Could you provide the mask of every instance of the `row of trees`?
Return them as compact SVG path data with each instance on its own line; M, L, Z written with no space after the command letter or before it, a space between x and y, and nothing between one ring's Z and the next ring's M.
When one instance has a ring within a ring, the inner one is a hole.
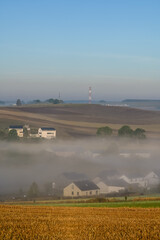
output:
M29 188L27 192L25 192L21 189L20 188L17 194L18 197L24 198L25 195L25 198L34 200L38 197L46 196L49 197L47 196L52 196L56 197L57 191L55 191L55 190L52 183L50 182L45 183L43 191L40 191L38 184L36 182L32 182L32 183Z
M44 101L40 101L39 99L34 100L31 102L29 103L32 104L39 104L44 103L59 104L63 104L64 103L63 100L55 99L51 98ZM23 106L21 105L25 103L23 102L19 99L17 99L16 104L18 107L21 106Z
M139 128L135 129L136 130L131 129L131 127L127 125L125 125L121 127L118 131L118 136L121 137L134 137L140 139L144 139L146 138L145 131L143 128ZM99 136L110 136L114 133L113 132L112 128L111 128L107 126L99 128L98 127L97 134Z

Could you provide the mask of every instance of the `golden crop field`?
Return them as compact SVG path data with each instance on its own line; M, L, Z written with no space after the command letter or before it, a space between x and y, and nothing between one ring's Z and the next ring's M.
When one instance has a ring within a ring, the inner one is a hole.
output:
M121 239L126 240L137 239L141 239L145 240L150 239L160 239L160 209L152 208L153 209L120 208L91 208L69 207L62 207L14 206L10 206L0 205L0 239L9 240L26 240L38 239L51 240L68 240L72 239L79 240L104 240L109 239L117 240Z

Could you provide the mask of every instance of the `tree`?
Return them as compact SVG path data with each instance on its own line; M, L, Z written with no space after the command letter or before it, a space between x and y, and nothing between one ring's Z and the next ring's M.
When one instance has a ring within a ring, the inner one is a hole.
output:
M5 131L1 129L0 132L0 138L1 140L5 139L6 135Z
M29 136L29 135L28 131L26 127L24 127L23 130L23 137L26 138Z
M146 138L145 134L145 130L141 128L137 128L134 132L134 136L138 138L139 139L145 139Z
M125 125L121 127L118 131L118 136L123 137L132 137L134 132L130 127L131 126Z
M32 104L33 103L34 104L38 104L42 102L38 99L37 100L33 100Z
M8 140L18 140L19 138L17 134L17 131L14 129L13 129L9 131L8 136Z
M97 133L95 133L99 136L111 136L112 134L112 129L110 127L106 126L107 127L102 127L97 129Z
M17 99L16 105L19 106L23 105L22 104L21 100L19 99Z
M53 190L52 183L50 182L46 182L48 183L45 183L44 187L44 191L46 195L53 195Z
M63 102L63 100L56 99L50 98L52 99L47 99L46 102L54 104L62 104Z
M35 198L38 197L39 193L39 189L37 183L35 182L33 182L30 187L28 192L28 196L31 198Z

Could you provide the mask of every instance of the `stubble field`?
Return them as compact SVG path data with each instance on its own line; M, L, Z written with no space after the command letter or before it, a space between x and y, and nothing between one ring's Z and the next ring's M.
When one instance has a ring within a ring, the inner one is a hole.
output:
M49 207L27 206L10 206L0 205L0 239L10 240L27 239L62 240L60 239L67 240L107 240L105 239L114 240L121 240L119 239L131 240L140 239L145 240L149 239L156 240L160 239L160 209L154 208L149 208L145 209L139 208L107 208L61 207Z
M107 125L112 128L115 135L117 135L117 131L121 126L126 124L131 126L134 130L139 127L145 128L147 137L156 138L160 139L160 111L148 111L139 109L135 109L126 107L110 106L104 106L93 104L65 104L59 105L46 104L42 105L26 105L19 107L0 107L0 128L8 128L9 125L17 124L19 125L28 124L32 127L40 127L42 126L55 127L57 131L57 137L62 139L68 138L92 137L96 136L97 128L102 127Z

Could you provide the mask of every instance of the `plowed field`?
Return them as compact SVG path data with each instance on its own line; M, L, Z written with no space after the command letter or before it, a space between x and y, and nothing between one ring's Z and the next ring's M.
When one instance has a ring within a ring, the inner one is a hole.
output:
M34 239L55 240L68 240L72 239L79 240L104 240L109 239L117 240L121 239L126 240L132 240L141 239L145 240L150 239L160 239L160 209L156 209L116 208L117 209L109 208L87 208L65 207L55 207L21 206L6 206L2 205L0 208L0 239L10 240L12 239L19 240L17 239L30 240Z

